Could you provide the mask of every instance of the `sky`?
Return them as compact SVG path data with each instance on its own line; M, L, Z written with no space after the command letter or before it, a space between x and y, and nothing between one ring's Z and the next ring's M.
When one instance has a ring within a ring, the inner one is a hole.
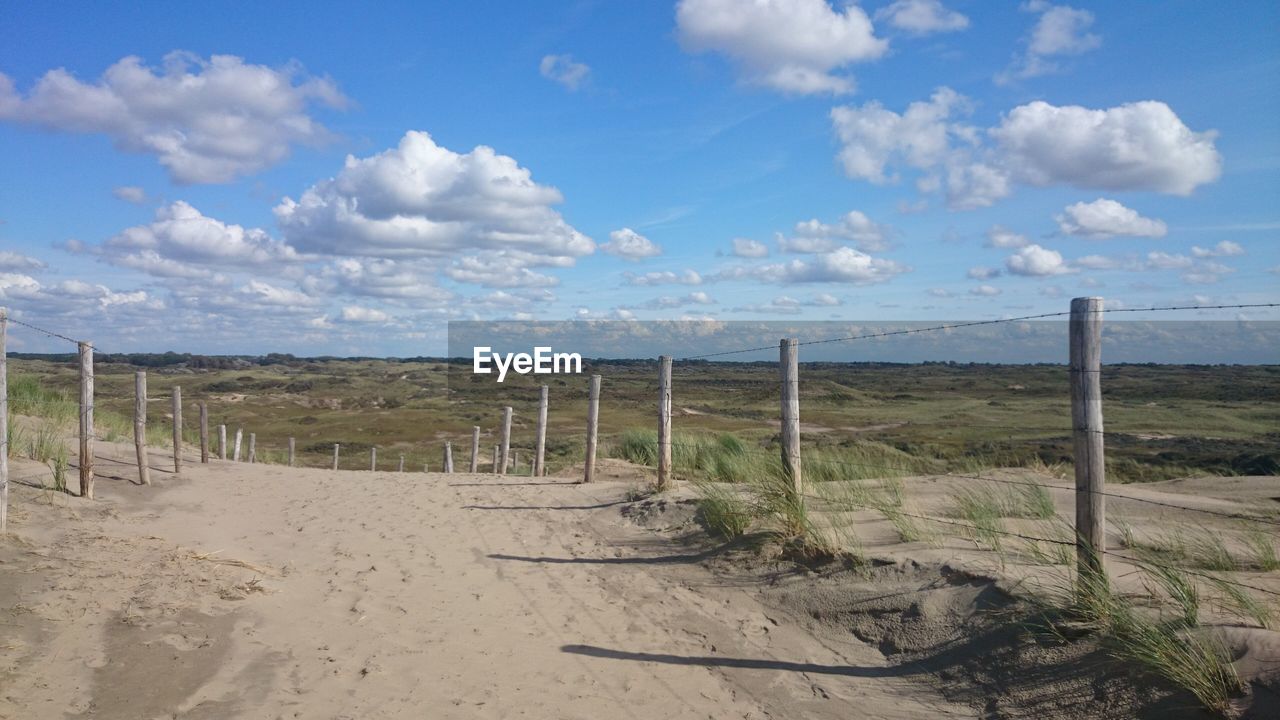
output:
M378 3L358 10L332 3L19 3L0 0L0 302L19 320L94 342L101 352L153 351L415 356L445 353L449 320L681 320L908 321L1000 318L1066 310L1071 297L1101 295L1109 308L1280 302L1280 6L1273 2L1052 3L961 0L682 0L678 2ZM1157 320L1277 320L1273 308L1163 313ZM11 350L66 351L66 342L11 327Z

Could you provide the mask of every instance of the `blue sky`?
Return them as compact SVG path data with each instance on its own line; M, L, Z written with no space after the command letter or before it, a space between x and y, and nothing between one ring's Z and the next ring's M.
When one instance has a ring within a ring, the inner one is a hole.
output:
M680 319L906 320L987 318L1064 310L1070 296L1103 295L1111 306L1274 302L1280 267L1280 11L1274 3L1017 3L908 0L868 2L687 0L679 3L385 3L358 11L336 5L141 4L129 9L74 3L0 4L0 301L19 318L94 341L105 351L269 352L412 355L444 351L447 320ZM60 349L57 343L14 331L15 349ZM1280 314L1251 310L1249 319L1277 319Z

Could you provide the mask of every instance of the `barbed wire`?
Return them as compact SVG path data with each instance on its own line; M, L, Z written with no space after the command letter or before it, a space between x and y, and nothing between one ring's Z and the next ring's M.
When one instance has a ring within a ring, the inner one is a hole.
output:
M78 345L82 342L88 342L78 340L44 328L17 319L11 316L7 316L6 320L11 323L31 329L44 334L50 337L64 340ZM90 343L88 343L90 347L94 346Z

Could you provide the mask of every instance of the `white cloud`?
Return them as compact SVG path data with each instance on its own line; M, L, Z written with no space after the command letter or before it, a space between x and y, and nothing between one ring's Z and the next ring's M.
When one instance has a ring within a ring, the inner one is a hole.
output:
M859 250L866 252L887 250L889 229L872 221L863 213L855 210L848 213L832 224L826 224L814 219L796 223L794 230L794 237L788 238L779 234L777 241L782 252L801 253L813 253L830 252L846 241L852 242Z
M535 260L523 254L500 251L482 256L469 256L458 258L443 271L445 275L457 282L473 284L493 288L516 288L553 287L559 284L559 278L531 270L529 266L535 264Z
M652 310L669 309L697 305L710 305L717 304L716 300L707 293L702 291L695 291L683 296L662 296L650 300L639 306L620 306L624 309L632 310L639 309L648 309Z
M859 107L841 106L833 108L830 113L834 128L843 146L838 156L849 178L866 180L876 184L896 182L898 176L885 174L890 162L899 159L910 167L925 169L934 167L946 160L950 150L949 133L953 132L947 121L954 112L966 112L969 106L968 100L951 89L943 87L936 90L929 100L912 102L901 115L886 109L877 101L871 101Z
M320 300L301 291L284 288L251 278L238 292L259 305L278 306L290 308L313 307L320 304Z
M1040 14L1027 42L1026 52L1016 58L1010 67L995 78L998 83L1006 83L1015 78L1028 78L1056 72L1059 68L1052 58L1062 56L1079 55L1101 46L1101 37L1089 31L1096 19L1091 12L1067 6L1056 6L1040 0L1024 4L1024 9Z
M979 280L986 280L998 277L1001 273L1000 269L981 266L970 267L966 274L967 278Z
M1029 240L1025 235L1019 234L1001 225L996 224L988 230L986 246L996 248L1021 248L1030 244Z
M142 204L146 202L147 198L146 192L141 187L135 186L116 186L112 192L113 196L121 200L134 204Z
M544 266L569 267L577 257L593 253L595 242L566 223L552 207L563 199L558 189L533 182L530 171L484 145L462 155L437 145L426 132L409 131L396 147L367 158L348 157L342 170L334 177L311 186L297 201L286 197L273 211L286 239L300 250L325 254L387 258L454 258L463 253L488 252L487 259L458 260L462 266L495 265L529 278L528 267ZM446 273L466 283L476 267L455 267ZM489 279L484 284L502 287Z
M875 36L871 21L863 10L854 4L846 4L842 11L837 11L825 0L757 0L747 3L730 0L680 0L676 11L677 31L682 45L692 52L713 51L728 55L740 66L748 82L795 94L848 93L854 90L853 78L835 72L854 62L871 60L882 56L888 49L888 42Z
M1193 246L1191 250L1193 256L1197 258L1205 258L1239 256L1245 252L1242 246L1234 242L1225 240L1221 241L1211 248L1206 249L1198 246ZM0 259L0 267L3 267L3 261Z
M902 273L909 271L908 267L889 259L874 257L849 247L840 247L830 252L814 255L807 259L749 267L732 268L722 271L714 277L718 280L728 280L751 278L766 282L788 284L811 283L837 283L863 285L885 282Z
M300 261L300 257L293 248L273 238L264 230L225 223L204 215L194 207L182 201L157 209L152 224L129 227L107 240L102 247L103 257L113 264L136 269L161 277L195 277L208 274L209 267L236 268L248 271L278 272L282 264Z
M1160 238L1167 234L1167 227L1163 221L1143 217L1135 211L1114 200L1100 198L1090 203L1080 202L1067 206L1061 215L1054 216L1061 230L1064 234L1094 239L1104 239L1116 236L1126 236Z
M1113 190L1144 190L1188 196L1197 186L1217 180L1221 173L1222 160L1214 145L1215 131L1192 132L1165 103L1154 101L1136 102L1098 111L1078 106L1054 106L1039 100L1013 109L996 128L990 130L1005 164L1017 179L1035 186L1063 185Z
M1074 270L1065 262L1062 256L1059 252L1033 244L1022 248L1006 259L1006 267L1012 274L1035 277L1042 277L1069 273Z
M843 301L833 295L826 293L821 293L814 296L808 304L819 307L833 307L843 305Z
M429 265L412 262L369 258L342 258L304 279L303 283L312 293L338 294L397 299L446 301L454 298L452 293L435 285L432 278L434 268Z
M37 271L45 269L47 264L37 259L17 252L11 251L0 250L0 271Z
M341 318L343 322L358 323L385 323L391 318L386 312L376 309L358 306L343 306L341 313Z
M96 84L85 84L63 69L49 70L24 97L16 91L11 80L0 73L0 118L68 132L107 134L123 151L155 154L177 183L226 183L284 160L293 144L318 144L330 139L330 133L308 115L308 106L316 102L333 107L343 107L347 101L330 79L306 77L295 65L278 69L249 64L234 55L215 55L206 60L184 51L167 54L160 70L145 66L139 57L125 57L108 68Z
M646 258L658 256L662 253L662 248L644 236L629 228L624 228L610 232L610 241L601 245L600 249L604 252L632 261L636 261Z
M969 293L977 296L990 297L999 295L1002 291L998 288L986 284L975 287L969 290Z
M542 58L539 65L539 70L542 77L549 79L562 85L570 90L576 90L588 79L590 72L590 67L586 64L574 61L571 55L566 54L562 55L550 54Z
M652 271L639 275L632 273L624 273L629 285L644 286L653 286L673 284L686 285L699 285L703 283L703 279L700 274L693 270L688 269L680 273L669 271Z
M760 258L767 257L769 253L768 247L762 242L746 238L734 238L732 241L732 255L744 258Z
M896 0L889 5L878 10L875 15L876 20L885 20L894 27L917 35L964 30L969 26L969 19L962 14L944 7L939 0Z
M930 288L927 292L930 296L940 298L947 298L952 297L953 293L947 289L934 287L936 288Z

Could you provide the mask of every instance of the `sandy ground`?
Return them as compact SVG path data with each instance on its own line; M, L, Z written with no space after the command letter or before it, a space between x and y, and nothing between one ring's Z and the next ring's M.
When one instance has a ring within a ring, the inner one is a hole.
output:
M778 610L757 583L732 583L671 537L630 522L618 512L635 480L633 471L607 463L603 482L583 487L570 479L456 474L338 472L225 462L189 463L177 478L159 450L152 457L152 488L132 484L131 447L99 443L97 499L89 502L26 485L48 471L33 462L14 461L12 535L0 540L0 718L142 718L920 718L977 716L971 703L949 701L928 677L895 671L883 652L846 634L823 634Z

